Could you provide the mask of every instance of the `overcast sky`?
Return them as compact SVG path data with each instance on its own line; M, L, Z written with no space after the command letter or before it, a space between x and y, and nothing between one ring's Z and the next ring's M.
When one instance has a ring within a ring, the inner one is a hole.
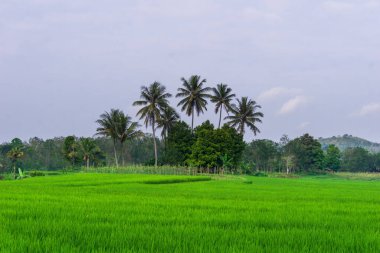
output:
M46 138L71 135L92 136L96 128L95 121L101 113L112 108L120 108L135 118L136 108L132 108L133 101L139 99L139 87L159 80L173 95L181 84L180 78L196 74L206 78L209 87L221 82L227 83L239 97L248 96L261 104L265 118L259 135L247 134L247 140L254 138L278 140L284 133L293 138L307 132L317 137L326 137L348 133L380 142L380 0L335 1L311 0L238 0L234 1L220 0L79 0L0 0L0 143L16 137L26 140L35 136ZM208 118L216 123L218 118L213 112L213 105L209 105L208 113L201 118L195 119L197 124ZM171 99L172 104L176 106L177 100ZM189 118L183 115L185 121L190 122Z

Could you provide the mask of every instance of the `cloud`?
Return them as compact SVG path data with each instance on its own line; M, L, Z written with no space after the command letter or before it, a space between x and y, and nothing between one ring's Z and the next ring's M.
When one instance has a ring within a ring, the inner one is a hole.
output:
M362 108L356 113L354 113L354 115L359 116L365 116L373 114L380 114L380 103L373 103L362 106Z
M261 93L257 99L262 101L265 100L270 100L283 96L299 93L300 91L296 89L292 89L283 87L275 87Z
M294 111L300 107L304 105L308 102L308 98L302 95L298 96L297 96L287 101L281 108L279 112L279 114L288 114Z

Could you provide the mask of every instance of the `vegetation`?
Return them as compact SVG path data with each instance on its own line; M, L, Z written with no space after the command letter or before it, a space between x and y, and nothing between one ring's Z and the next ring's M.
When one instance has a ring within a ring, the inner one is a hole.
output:
M211 96L207 93L212 89L209 87L204 87L205 83L206 83L206 79L201 79L201 77L197 75L193 75L187 80L184 78L181 79L183 87L179 88L176 97L182 98L182 99L177 106L182 106L180 111L184 111L187 115L192 117L191 126L192 132L194 128L194 115L196 112L198 116L206 110L207 100L205 100Z
M256 123L260 123L262 122L261 118L265 116L263 113L256 111L262 107L254 101L247 98L249 97L242 97L241 100L237 99L237 105L232 103L231 110L232 115L226 117L225 119L229 120L228 123L231 126L236 128L242 136L245 132L245 126L248 126L250 130L252 130L255 135L260 132L259 128L258 128Z
M215 111L216 115L219 111L219 121L218 128L222 127L221 126L222 114L223 109L228 113L231 109L231 103L232 99L236 96L232 93L232 89L230 88L225 84L218 84L216 88L212 88L213 93L210 97L211 102L215 103Z
M169 98L172 96L161 83L155 82L148 86L141 87L140 99L132 104L139 107L137 114L147 127L151 127L151 133L143 133L138 123L120 109L112 109L103 113L96 122L98 125L95 137L79 138L75 136L59 137L43 140L36 137L24 142L16 138L10 143L0 144L0 173L13 172L14 179L18 168L28 171L37 170L78 170L82 167L104 167L140 165L168 166L187 167L202 172L215 173L252 174L272 172L295 173L317 173L347 171L360 172L380 172L380 153L373 152L377 145L361 139L347 135L325 139L316 139L308 134L290 140L285 134L278 143L271 140L255 140L245 143L243 138L247 128L255 135L261 132L257 124L262 122L264 115L255 100L245 97L232 101L236 96L230 87L222 83L218 84L214 87L206 87L206 80L197 75L192 75L188 79L182 78L182 84L175 96L181 99L177 106L191 118L191 126L181 120L179 115L170 104ZM207 120L196 127L194 125L194 115L199 115L207 109L208 101L212 102L219 117L217 129ZM224 127L222 123L223 109L226 113ZM156 134L157 129L161 129L161 140Z
M35 177L22 181L0 181L0 225L0 251L5 252L201 252L380 252L380 241L378 232L380 200L378 192L380 180L370 181L360 179L352 180L324 177L310 177L293 179L262 177L226 177L218 176L213 181L206 177L138 175L90 174Z
M158 161L158 157L157 142L155 133L156 129L158 123L162 122L161 117L164 111L168 110L169 104L167 99L171 97L171 94L166 92L166 87L157 82L153 82L149 87L142 86L141 91L140 100L133 103L134 106L144 106L136 113L141 117L139 118L144 120L146 127L151 124L152 128L154 147L155 161L155 165L157 168Z

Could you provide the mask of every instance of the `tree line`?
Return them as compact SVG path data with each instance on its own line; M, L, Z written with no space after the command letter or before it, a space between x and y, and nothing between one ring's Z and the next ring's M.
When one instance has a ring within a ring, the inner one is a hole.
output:
M191 126L182 121L178 121L173 124L166 138L157 139L158 156L158 165L166 165L199 167L202 171L211 173L230 172L236 173L277 172L290 173L323 171L380 172L380 153L373 153L361 147L349 148L342 151L332 144L323 149L317 140L307 134L291 140L285 135L278 143L271 140L254 140L248 143L244 142L241 135L233 128L224 125L220 129L215 127L208 121L195 128L192 134ZM112 140L104 137L82 138L69 136L44 140L37 138L32 138L26 143L17 138L8 143L0 144L0 172L8 172L18 168L30 170L59 170L67 168L115 166L114 145ZM121 165L154 165L153 135L149 134L132 140L125 141L124 153L117 152L117 158L125 163ZM116 149L121 150L120 146L117 142Z
M260 110L261 106L248 97L237 98L228 85L221 83L212 88L206 86L207 81L199 76L194 75L187 79L183 78L175 96L180 99L177 105L181 111L191 118L191 126L180 119L175 107L171 106L169 100L172 96L160 82L154 82L148 86L141 86L140 98L132 104L138 108L137 116L147 128L151 127L152 134L142 133L140 124L119 109L112 109L101 114L96 122L98 126L94 137L80 138L73 136L62 137L45 140L34 138L25 143L16 138L12 142L0 145L0 170L12 169L15 174L17 166L29 169L60 169L68 167L113 166L132 164L186 166L213 173L217 173L227 171L231 172L252 173L256 171L281 172L295 172L325 170L377 171L380 166L380 156L359 148L348 149L342 152L336 146L329 146L326 150L322 150L320 142L307 134L293 140L284 135L278 143L268 140L255 140L249 143L244 142L243 137L247 128L256 135L260 130L257 124L262 122L264 115ZM194 128L194 118L205 112L210 101L214 106L214 110L219 119L217 128L207 120ZM159 139L157 131L161 131Z

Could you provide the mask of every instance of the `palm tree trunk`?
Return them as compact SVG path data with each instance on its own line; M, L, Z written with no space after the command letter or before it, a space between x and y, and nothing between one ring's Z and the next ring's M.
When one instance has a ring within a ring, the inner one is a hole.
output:
M13 178L16 179L16 166L14 163L13 170Z
M122 164L123 168L125 165L125 158L124 155L125 157L124 150L124 143L121 143L121 152Z
M192 114L192 123L191 128L193 134L193 132L194 118L194 109L193 107Z
M113 142L114 153L116 166L118 169L119 164L118 166L118 160L116 148L116 143L114 139Z
M244 135L244 124L242 124L240 128L240 134L243 135Z
M157 150L157 146L155 134L155 121L153 120L152 124L153 138L154 144L155 160L155 168L157 168L158 160Z
M220 130L222 116L222 106L220 109L219 125L218 127Z
M89 170L90 160L90 159L88 156L86 160L88 161L86 161L87 165L87 172Z

